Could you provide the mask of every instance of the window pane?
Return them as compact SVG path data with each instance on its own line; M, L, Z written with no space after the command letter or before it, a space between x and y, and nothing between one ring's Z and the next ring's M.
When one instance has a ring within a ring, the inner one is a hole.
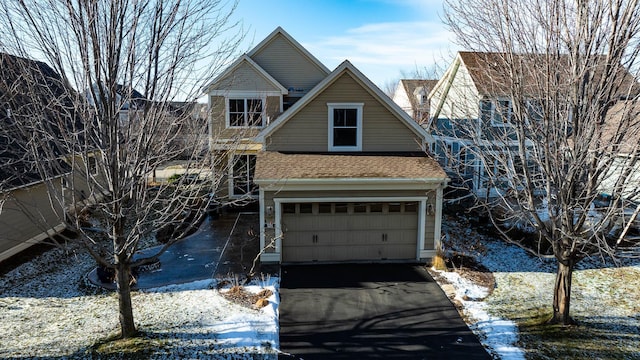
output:
M229 99L229 120L230 126L244 126L244 99Z
M366 213L366 211L367 205L363 203L355 203L354 206L354 213Z
M370 206L370 212L375 213L381 213L383 209L383 204L381 203L372 203L368 206Z
M400 213L401 211L401 204L399 203L389 203L388 208L389 213Z
M262 99L248 99L247 102L248 109L247 110L248 122L248 126L262 126Z
M405 203L404 210L405 213L413 213L417 212L417 203L413 202L407 202L409 203Z
M345 113L345 109L334 109L333 112L334 117L333 120L333 124L334 126L338 126L340 127L345 126L345 119L346 115Z
M348 211L348 204L346 203L336 203L335 206L335 213L347 213Z
M244 99L229 99L229 111L232 112L239 112L243 113L244 111Z
M334 136L333 138L334 146L357 146L357 128L334 128Z
M357 109L345 109L345 124L346 126L355 127L357 126Z
M331 203L320 203L319 206L319 210L318 210L320 214L327 214L332 212L331 209Z
M286 214L293 214L295 213L295 209L296 207L294 203L285 203L283 204L282 205L282 212Z
M300 203L299 205L300 209L300 213L304 213L308 214L312 213L312 209L313 209L312 203Z
M254 195L258 194L258 189L253 180L254 173L255 171L256 155L240 155L238 156L234 156L232 172L233 182L233 194L236 195L252 194Z

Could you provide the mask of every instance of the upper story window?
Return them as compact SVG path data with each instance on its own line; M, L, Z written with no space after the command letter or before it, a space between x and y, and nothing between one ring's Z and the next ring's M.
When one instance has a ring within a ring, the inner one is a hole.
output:
M264 116L263 112L264 108L262 99L258 98L229 98L227 103L228 127L260 127L264 126Z
M330 151L362 151L362 117L364 104L360 103L328 103L328 110L329 125L328 130L328 147Z
M509 126L513 124L512 119L512 105L510 100L500 99L493 100L481 100L480 105L481 114L483 121L490 120L491 126L500 127Z

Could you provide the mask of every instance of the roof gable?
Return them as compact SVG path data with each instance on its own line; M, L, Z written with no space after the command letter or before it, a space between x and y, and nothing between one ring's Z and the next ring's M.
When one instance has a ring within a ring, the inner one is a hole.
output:
M247 55L250 57L289 91L289 96L301 97L309 91L331 72L301 45L281 28L278 28L270 35L251 51Z
M330 70L297 41L286 32L283 28L279 26L269 35L251 50L246 54L252 58L253 58L264 52L277 38L282 38L288 42L295 49L306 57L308 61L314 64L315 66L326 74L330 74Z
M286 111L258 135L257 140L262 141L275 132L305 107L326 90L344 74L348 74L354 79L370 94L410 130L421 138L426 142L433 142L432 137L421 127L404 111L354 66L349 61L345 60L334 71L315 87L305 96Z
M222 73L219 75L210 83L205 88L207 93L223 92L226 93L233 90L270 91L278 92L281 94L287 94L288 90L247 55L245 54L238 59Z

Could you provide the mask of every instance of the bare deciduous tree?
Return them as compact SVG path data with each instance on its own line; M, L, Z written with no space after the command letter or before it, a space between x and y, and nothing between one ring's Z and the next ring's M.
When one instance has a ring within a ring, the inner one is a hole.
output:
M180 138L202 126L202 120L188 111L174 111L171 101L178 99L189 104L201 96L202 86L233 57L242 35L236 23L229 22L236 3L213 0L181 1L177 2L101 0L82 2L47 0L9 0L0 4L0 28L3 35L2 51L27 58L36 58L47 63L58 73L67 90L64 94L31 92L28 98L13 102L11 118L21 133L20 139L31 155L32 164L47 184L50 201L68 227L76 231L80 240L100 265L115 270L119 305L119 315L122 337L131 337L137 333L131 306L130 283L132 268L152 262L173 243L182 237L204 212L209 196L226 175L212 169L228 167L225 155L213 157L207 153L207 128L201 128L201 136L191 137L189 141ZM150 187L148 181L157 167L174 159L182 159L187 173L173 183ZM168 242L155 254L142 258L134 256L145 238L153 236L159 228L172 229ZM23 83L32 84L52 77L39 69L25 68L21 74ZM66 174L62 187L57 185L53 175ZM90 208L93 215L90 224L84 216L83 207Z
M458 138L460 150L448 151L450 170L463 169L487 189L485 196L478 197L478 202L488 210L494 223L502 226L519 224L527 227L538 235L536 242L526 247L537 255L555 257L558 264L554 291L552 323L571 324L570 305L572 273L577 263L586 257L597 256L614 260L621 255L621 246L637 212L635 206L629 207L629 200L638 198L640 120L637 77L640 27L640 5L638 1L616 0L579 1L575 0L474 0L464 2L448 1L445 22L456 33L460 46L479 53L474 66L484 69L480 75L483 89L477 89L473 99L467 97L471 84L451 89L455 104L440 104L433 121L434 128L445 129L440 138ZM504 231L505 238L523 245ZM449 113L445 118L440 111L446 106ZM604 193L608 195L607 201L601 201Z

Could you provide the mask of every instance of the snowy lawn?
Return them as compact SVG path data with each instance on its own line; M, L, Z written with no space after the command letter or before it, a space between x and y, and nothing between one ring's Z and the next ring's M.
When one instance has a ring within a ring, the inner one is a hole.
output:
M446 278L442 283L451 283L455 292L450 295L462 308L462 312L471 328L479 337L485 346L496 358L507 359L640 359L640 265L638 261L629 261L620 268L605 264L598 259L585 259L574 273L571 312L578 325L570 327L551 326L544 323L550 318L556 263L530 256L524 250L478 232L467 222L458 218L448 217L443 222L443 232L447 240L448 252L462 253L475 259L492 272L495 279L495 287L491 289L483 288L454 272L438 272L435 276Z
M53 249L0 277L0 358L16 357L63 358L121 358L123 353L126 358L199 358L236 359L277 358L278 338L277 315L278 297L277 292L278 278L266 278L244 287L246 291L256 293L264 288L272 291L268 305L258 310L242 306L226 299L221 291L216 290L214 279L141 291L133 292L134 317L143 337L129 342L108 342L119 330L116 294L89 286L83 277L95 264L89 256L79 253L68 256L58 249Z

